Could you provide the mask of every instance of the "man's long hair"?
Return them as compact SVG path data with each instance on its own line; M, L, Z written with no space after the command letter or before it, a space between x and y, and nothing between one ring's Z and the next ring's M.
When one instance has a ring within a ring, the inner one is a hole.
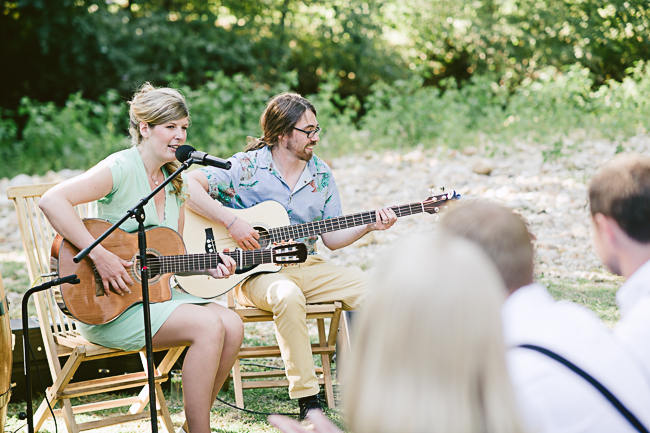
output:
M316 109L307 99L296 93L282 93L272 98L267 105L260 119L260 125L263 133L261 138L248 137L245 151L260 149L265 146L271 147L278 143L278 136L289 134L303 114L308 110L312 111L316 116Z

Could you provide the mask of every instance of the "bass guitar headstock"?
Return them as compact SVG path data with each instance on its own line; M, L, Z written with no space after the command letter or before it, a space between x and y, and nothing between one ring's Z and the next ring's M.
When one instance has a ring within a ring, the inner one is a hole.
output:
M271 247L273 263L281 265L301 263L306 261L308 254L306 245L304 243L294 242L287 242L289 243L284 243Z
M445 205L450 201L460 199L461 195L454 190L450 192L444 192L440 194L430 196L422 202L423 211L431 214L435 214L439 212L441 207Z

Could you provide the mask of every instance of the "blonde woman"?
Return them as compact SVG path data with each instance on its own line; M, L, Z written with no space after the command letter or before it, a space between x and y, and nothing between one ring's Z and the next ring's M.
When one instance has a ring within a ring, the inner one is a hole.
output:
M377 265L369 296L360 316L355 338L357 342L344 377L344 407L348 429L355 433L463 433L470 432L493 433L517 433L522 431L515 406L513 391L506 370L500 312L505 290L498 272L480 249L470 242L444 234L409 240L393 247L392 254ZM274 416L269 420L286 433L306 431L292 419ZM318 411L309 415L317 431L322 433L334 431Z
M43 195L39 205L57 232L81 249L95 241L72 208L76 205L97 200L98 216L113 223L117 221L144 196L150 192L178 167L175 157L175 150L185 143L189 124L189 111L184 97L175 89L154 87L147 83L130 100L130 131L133 147L114 153L83 174L58 184ZM183 364L183 381L186 428L193 433L206 433L210 431L209 420L210 408L234 361L243 337L243 325L238 316L229 310L216 304L187 294L174 291L171 301L151 304L151 317L154 348L184 344L189 346ZM123 312L115 321L100 325L79 324L80 331L89 341L106 346L136 351L144 346L144 329L140 303ZM145 227L166 226L182 233L183 224L184 188L180 176L153 197L145 208ZM126 270L131 264L99 245L89 254L101 277L106 295L114 296L124 294L133 282ZM235 264L231 258L221 255L223 263L209 273L216 278L224 278L234 272ZM137 229L137 222L130 218L120 228L131 233Z

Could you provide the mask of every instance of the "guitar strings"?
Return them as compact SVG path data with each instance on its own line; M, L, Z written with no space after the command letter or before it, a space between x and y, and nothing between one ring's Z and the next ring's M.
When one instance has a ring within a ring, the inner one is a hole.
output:
M147 265L151 274L156 275L172 272L178 272L209 269L216 268L220 261L218 254L187 254L185 255L163 256L157 256L147 257ZM221 253L232 257L237 262L241 261L237 267L244 267L256 264L270 262L273 256L272 250L259 249L259 250L242 251L240 250L225 252ZM136 265L139 267L139 260Z
M317 221L280 227L271 228L266 232L262 232L259 238L264 244L287 239L296 239L310 236L314 236L324 231L333 231L343 229L354 226L371 223L376 220L376 211L368 211L354 214ZM446 199L441 200L420 202L397 206L390 208L395 212L398 217L406 216L431 210L435 212L435 208L441 205Z
M325 231L333 231L363 224L368 224L376 221L376 211L368 211L339 217L299 224L272 228L267 232L261 232L259 239L263 244L288 239L302 238L316 235ZM147 263L151 273L155 275L171 272L177 272L215 268L219 262L218 254L189 254L176 256L161 256L148 257ZM433 211L450 198L444 198L440 200L432 200L397 206L391 208L398 217L406 216L427 211ZM271 254L269 249L258 249L260 250L243 251L238 267L244 267L270 258ZM240 257L241 250L233 252L221 252L228 255L237 261Z

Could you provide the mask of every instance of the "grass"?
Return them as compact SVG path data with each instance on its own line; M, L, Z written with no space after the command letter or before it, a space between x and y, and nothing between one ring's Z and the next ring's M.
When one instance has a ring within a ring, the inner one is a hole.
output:
M597 282L585 279L580 279L576 281L540 278L540 283L544 284L555 299L567 300L573 302L586 306L597 314L608 325L613 326L619 319L619 312L616 303L615 294L621 283L617 281L605 281Z
M547 287L554 298L568 300L588 307L609 325L613 325L619 317L615 301L615 293L620 284L618 280L596 281L581 279L576 280L552 278L539 275L539 281ZM212 431L226 433L271 432L278 431L266 422L266 415L253 414L235 410L217 401L211 410L211 421ZM297 413L297 402L290 400L286 388L246 390L244 394L246 408L257 412ZM273 340L273 326L269 323L245 325L246 344L267 344ZM26 423L18 419L18 413L25 410L25 403L9 403L8 418L5 429L11 433ZM111 433L150 431L150 424L146 421L139 421L117 426L109 427L95 431ZM98 412L81 417L81 421L92 421L119 412L117 409ZM184 419L182 411L179 407L171 407L173 424L180 426ZM251 361L257 364L267 365L271 367L282 367L281 361L276 358ZM220 393L219 398L232 403L235 401L232 385ZM338 411L326 410L327 416L342 428L343 422L341 415ZM45 426L45 431L55 432L54 424L50 419ZM97 396L75 400L78 402L96 401ZM14 264L2 263L3 269L13 268ZM34 399L34 408L40 403L42 395ZM336 385L335 392L338 404L340 387ZM260 366L248 365L246 369L259 370ZM165 396L169 400L169 391L165 383ZM315 356L315 362L320 365L320 358ZM123 398L131 394L119 393ZM59 428L64 428L59 418ZM47 374L44 370L41 374Z
M278 431L266 422L266 415L249 413L232 409L217 400L211 411L211 424L213 432L232 433L265 432L276 432ZM259 412L290 413L298 413L297 403L289 399L286 389L269 389L265 390L247 390L244 395L246 409ZM130 423L93 430L98 432L125 433L144 431L150 431L150 423L146 421L136 421ZM26 422L18 419L18 412L26 410L26 405L22 403L10 403L8 409L8 417L5 430L11 432L23 426ZM111 409L90 414L78 415L78 421L83 422L97 420L109 416L127 412L122 409ZM184 417L181 407L170 406L171 417L177 429L184 421ZM342 428L342 418L336 410L324 410L329 418ZM228 390L222 391L219 396L220 399L234 404L234 395L231 385ZM42 431L53 433L56 428L51 418L45 424ZM86 403L99 400L96 396L79 399L73 399L73 404ZM59 431L63 431L65 427L62 418L57 419ZM39 405L43 396L39 396L33 400L34 409ZM132 395L122 392L111 396L117 398ZM165 398L169 399L169 391L165 390Z
M13 259L4 260L0 259L0 274L2 277L2 282L9 301L9 314L11 319L21 319L21 298L25 291L30 287L30 283L25 262L13 260ZM28 312L30 316L36 316L36 311L32 300L28 305Z

